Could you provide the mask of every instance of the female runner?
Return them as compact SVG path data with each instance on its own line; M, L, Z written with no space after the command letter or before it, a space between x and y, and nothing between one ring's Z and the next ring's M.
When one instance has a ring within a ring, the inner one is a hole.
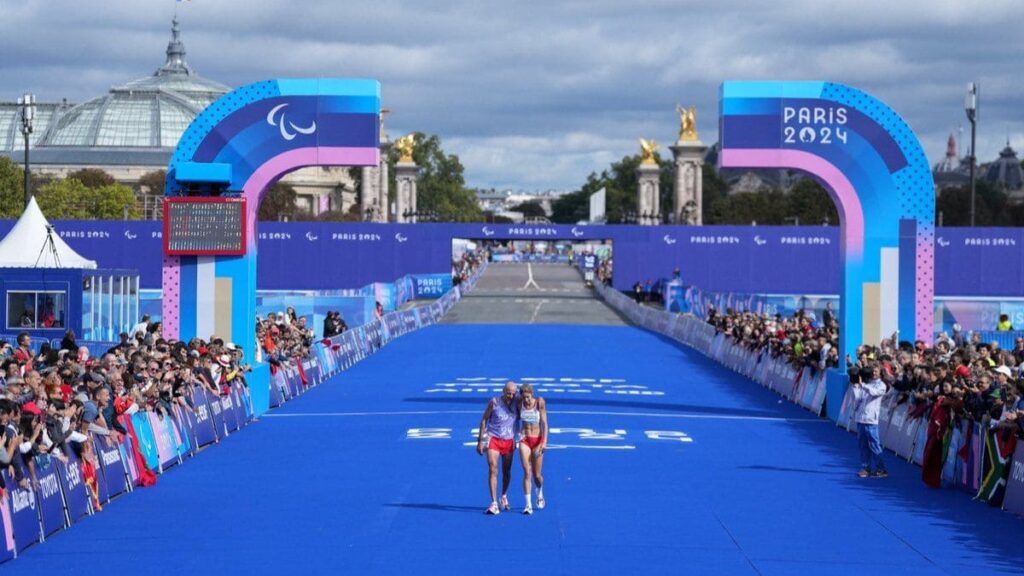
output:
M523 485L526 503L523 513L528 515L533 513L531 481L535 482L537 487L537 509L542 509L546 506L543 494L543 478L542 474L543 458L548 430L548 424L545 399L534 396L532 385L523 383L520 388L519 414L522 437L519 447L521 461L524 471Z

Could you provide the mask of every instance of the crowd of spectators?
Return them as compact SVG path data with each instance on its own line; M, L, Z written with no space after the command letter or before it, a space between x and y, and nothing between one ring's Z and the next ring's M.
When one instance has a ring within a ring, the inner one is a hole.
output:
M738 344L753 350L764 350L776 358L783 358L797 368L808 367L814 372L840 366L838 344L839 324L829 304L821 314L820 319L812 312L801 309L791 316L759 314L728 309L723 313L709 307L706 317L707 322Z
M35 456L47 454L67 462L68 449L81 461L86 481L98 466L89 441L90 436L110 436L119 443L129 432L120 416L148 410L167 417L176 406L188 411L195 408L194 392L199 388L215 396L229 395L232 384L246 385L246 375L252 368L243 363L243 346L217 337L179 341L162 337L160 323L145 318L128 333L121 333L119 342L95 358L86 346L79 346L74 332L68 329L58 349L46 341L37 344L27 332L18 333L15 343L0 341L0 425L4 426L0 449L0 470L9 469L16 484L26 488L33 477ZM259 352L274 366L308 357L314 334L291 309L282 314L270 314L256 323Z
M329 311L325 317L323 329L323 338L331 338L341 334L348 330L348 325L342 317L340 311Z
M897 403L908 402L916 414L926 414L937 405L948 410L950 417L963 417L990 427L999 426L1024 431L1018 419L1018 412L1024 409L1024 386L1021 381L1024 371L1024 339L1017 338L1013 350L1003 350L996 342L984 343L978 333L966 335L955 325L952 335L941 334L934 346L920 340L915 342L899 341L897 335L883 340L879 346L860 346L857 351L857 358L850 362L851 367L880 367L882 379L897 398Z
M927 418L929 440L925 449L923 480L931 486L941 486L941 470L944 457L943 439L955 424L963 420L980 425L982 430L989 430L1024 438L1024 338L1016 337L1013 349L1002 349L997 342L984 342L979 332L966 333L956 324L951 334L941 333L935 343L901 340L897 332L876 345L861 345L856 350L856 357L840 359L838 351L838 323L830 308L826 309L819 321L812 313L801 310L789 318L730 310L720 313L711 308L706 320L734 341L754 350L765 350L776 357L783 357L797 367L808 367L815 370L845 366L852 382L863 380L863 374L875 373L886 386L886 399L890 406L907 406L909 418Z
M460 257L452 260L452 266L453 286L457 286L468 280L480 267L489 257L488 251L481 249L464 252Z
M314 331L307 325L306 318L298 316L293 307L288 307L284 313L268 313L265 319L259 320L256 327L256 336L260 347L261 357L271 364L272 372L277 366L310 357L310 349L314 342ZM334 312L335 323L331 325L338 328L343 326L347 328L339 312ZM324 323L326 328L331 315Z
M613 260L610 256L602 260L601 260L596 271L596 276L597 280L606 286L611 286L613 269Z

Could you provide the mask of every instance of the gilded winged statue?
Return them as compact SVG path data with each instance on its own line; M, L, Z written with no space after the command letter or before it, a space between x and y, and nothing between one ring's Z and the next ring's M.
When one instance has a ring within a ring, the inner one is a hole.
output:
M413 162L413 156L412 156L415 146L415 133L411 133L397 139L394 144L395 149L398 150L400 155L399 162Z
M641 164L656 164L656 161L654 157L654 153L659 147L657 143L653 140L647 140L640 138L639 140L641 148Z
M698 136L696 126L696 110L694 106L691 106L687 109L677 104L676 109L680 118L680 131L678 137L680 141L694 141L698 140Z

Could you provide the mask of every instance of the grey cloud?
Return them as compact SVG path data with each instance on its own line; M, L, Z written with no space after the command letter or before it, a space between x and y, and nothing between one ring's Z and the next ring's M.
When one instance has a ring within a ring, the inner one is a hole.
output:
M785 0L771 3L652 0L625 2L606 0L523 1L498 3L461 0L430 2L370 1L196 0L178 5L189 61L202 75L233 86L276 76L347 76L380 78L386 106L394 110L389 132L419 130L440 134L448 147L462 156L470 185L570 189L625 154L634 153L638 135L669 142L676 136L675 102L697 105L703 141L716 141L718 85L725 79L823 79L851 84L887 102L903 116L919 136L932 163L942 156L949 132L966 123L962 109L964 84L973 78L982 81L982 117L978 157L994 158L1009 136L1016 148L1024 148L1019 75L1024 44L1018 1L943 1ZM101 94L108 86L153 72L161 64L172 9L171 2L36 0L4 7L0 45L6 59L0 65L0 97L11 98L28 88L49 101L65 96L77 101Z

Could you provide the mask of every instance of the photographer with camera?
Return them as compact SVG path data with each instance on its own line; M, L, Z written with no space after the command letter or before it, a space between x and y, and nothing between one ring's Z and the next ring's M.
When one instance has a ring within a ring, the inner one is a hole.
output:
M860 452L861 468L857 475L862 478L870 477L885 478L888 474L882 456L882 448L879 436L879 421L882 399L887 390L887 386L881 379L881 368L875 365L850 372L850 381L854 402L854 420L857 424Z

